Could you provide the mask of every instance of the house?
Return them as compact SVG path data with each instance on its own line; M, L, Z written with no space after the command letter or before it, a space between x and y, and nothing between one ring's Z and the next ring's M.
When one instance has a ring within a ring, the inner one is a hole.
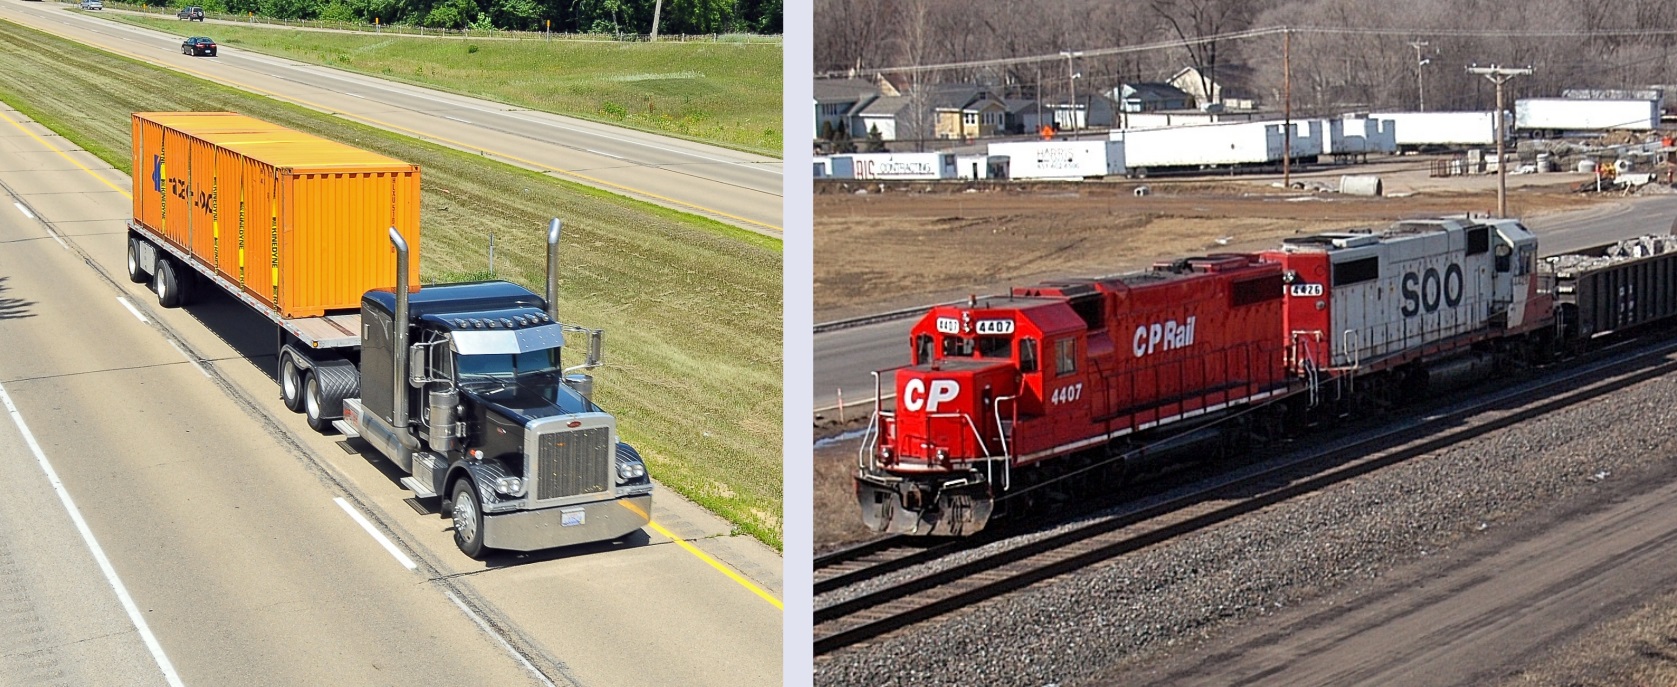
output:
M830 138L833 132L848 129L854 113L861 110L880 95L879 89L867 80L849 78L845 79L818 79L813 83L815 115L814 138L824 140Z
M860 109L852 113L850 120L850 137L858 142L867 140L876 128L883 142L897 140L899 131L907 133L912 131L914 124L909 115L912 102L908 97L897 95L883 95L872 100Z
M1184 68L1165 82L1189 95L1202 107L1219 103L1224 110L1245 111L1258 109L1257 97L1245 84L1249 84L1254 74L1251 69L1241 65L1229 64L1216 66L1215 78L1208 81L1203 79L1202 71L1195 67Z
M922 86L921 100L928 105L934 117L933 137L945 139L969 139L998 135L1005 132L1008 109L1005 102L982 86L970 84L937 84Z
M1118 103L1118 110L1127 113L1193 109L1195 101L1194 96L1169 83L1152 82L1124 83L1109 92L1109 97Z
M1038 133L1045 125L1052 126L1053 118L1053 109L1038 99L1010 98L1002 101L1006 110L1004 128L1005 133L1016 135Z

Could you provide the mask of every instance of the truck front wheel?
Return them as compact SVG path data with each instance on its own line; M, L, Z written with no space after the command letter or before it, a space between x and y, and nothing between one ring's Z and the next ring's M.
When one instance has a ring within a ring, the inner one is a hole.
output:
M481 560L485 551L483 543L483 519L480 500L470 479L460 479L455 483L452 494L452 519L454 527L454 539L460 550L472 559Z

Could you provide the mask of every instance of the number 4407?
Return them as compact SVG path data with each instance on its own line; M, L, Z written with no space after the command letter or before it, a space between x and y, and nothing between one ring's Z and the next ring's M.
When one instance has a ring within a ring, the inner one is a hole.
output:
M1084 383L1076 383L1054 390L1051 395L1051 404L1060 404L1074 401L1080 398Z

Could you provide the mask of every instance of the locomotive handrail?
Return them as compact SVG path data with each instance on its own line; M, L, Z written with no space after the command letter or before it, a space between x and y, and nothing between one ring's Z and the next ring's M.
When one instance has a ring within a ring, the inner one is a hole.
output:
M1006 430L1003 426L999 406L1002 401L1014 401L1020 396L1016 394L1008 396L999 397L993 400L993 413L995 417L998 430L998 437L1001 445L1004 468L1004 479L1003 490L1009 490L1011 486L1011 455ZM1017 421L1017 406L1015 402L1012 407L1012 426L1016 427ZM994 484L993 477L990 477L992 486Z

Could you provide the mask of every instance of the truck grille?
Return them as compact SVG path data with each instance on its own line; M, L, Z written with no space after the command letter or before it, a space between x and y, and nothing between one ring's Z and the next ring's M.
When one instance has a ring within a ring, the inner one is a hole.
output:
M604 492L610 488L613 459L610 450L610 430L607 426L543 435L539 440L539 452L535 475L537 501Z

